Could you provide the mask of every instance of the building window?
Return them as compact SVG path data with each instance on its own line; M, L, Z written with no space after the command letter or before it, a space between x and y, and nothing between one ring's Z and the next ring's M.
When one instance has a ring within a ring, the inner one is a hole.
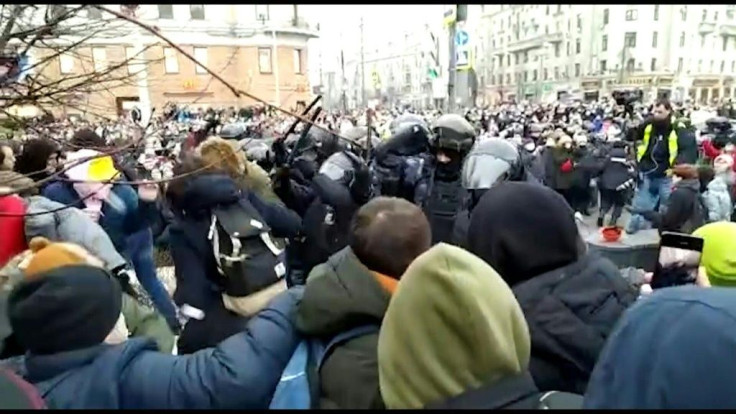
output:
M635 67L635 59L633 58L629 58L626 65L626 70L630 72L634 71Z
M507 56L507 66L510 66L511 64L511 56L509 53Z
M538 73L537 69L534 69L532 75L532 81L537 81Z
M205 47L194 47L194 58L203 65L206 66L208 65L208 49ZM195 73L200 74L206 74L208 73L204 66L196 65L195 69Z
M581 40L579 39L576 40L576 45L575 50L576 48L576 54L580 54L581 52Z
M555 43L554 48L555 48L555 52L554 50L555 57L559 58L560 56L560 45L559 43Z
M602 46L601 50L604 52L606 52L607 51L608 39L607 35L603 35L602 38Z
M685 46L686 36L685 32L681 32L681 34L679 40L679 47L683 47Z
M68 74L74 72L74 58L70 55L65 53L59 54L60 70L60 74Z
M272 73L272 63L271 48L259 48L259 72L265 74Z
M549 76L548 70L549 69L545 68L543 70L543 78L545 81L548 80L548 74Z
M654 5L654 21L658 21L659 19L659 5Z
M517 65L519 64L519 55L518 53L514 53L514 64Z
M576 63L575 66L575 77L579 77L580 75L580 68L581 68L579 63Z
M204 20L205 18L205 14L204 5L190 5L190 16L191 20Z
M512 75L508 74L506 76L506 85L511 84L511 76Z
M600 72L603 74L605 74L607 70L607 61L605 60L601 60L600 63Z
M732 61L731 66L731 73L736 73L736 61Z
M652 47L655 48L657 47L658 39L658 32L654 31L656 32L653 32L652 43Z
M678 61L677 72L680 73L682 72L684 64L684 60L683 58L679 58Z
M576 17L576 26L578 30L582 30L582 18L580 14L579 13Z
M706 39L705 35L701 35L701 48L704 48L705 47L705 43Z
M628 32L626 33L625 34L625 39L624 46L627 47L636 47L636 41L637 33L635 32Z
M169 4L161 4L159 5L158 6L158 11L159 19L173 19L173 5Z
M725 61L722 60L720 66L720 72L722 75L725 71Z
M268 21L270 18L270 13L269 6L267 5L255 5L255 10L256 20L263 22Z
M179 73L178 58L177 52L174 48L168 47L163 48L164 54L164 60L165 72L168 74Z
M104 71L107 67L106 48L102 47L93 47L92 50L93 65L96 72Z
M604 26L608 24L609 22L609 9L607 8L603 10L603 24Z
M144 64L139 62L143 57L140 53L136 53L135 48L131 47L125 47L125 54L127 62L127 69L129 75L137 74L144 69Z
M554 67L554 80L558 80L560 77L559 71L559 67Z
M570 43L569 41L567 42L566 43L566 55L569 56L570 56L570 50L571 52Z
M528 52L524 52L523 57L523 63L528 63L529 61L529 59Z
M728 41L728 37L724 36L722 38L722 51L727 51Z
M549 15L550 13L550 5L546 5L546 15Z
M719 13L717 12L719 11L714 11L714 15L713 19L716 23L717 22Z
M625 11L625 20L628 21L636 21L638 17L638 10L634 9L630 9Z
M650 71L654 72L655 70L656 72L656 58L652 58L651 61Z
M87 14L88 18L93 19L101 19L102 17L102 11L94 7L91 7L87 9Z
M293 50L294 70L296 74L303 74L302 61L302 50L300 49L295 49Z
M708 13L707 9L704 9L702 13L701 20L703 22L705 22L707 19L707 13Z
M702 60L698 60L697 68L697 72L702 72L702 65L703 61Z
M681 19L684 23L687 19L687 6L685 5L684 4L680 10L681 18Z

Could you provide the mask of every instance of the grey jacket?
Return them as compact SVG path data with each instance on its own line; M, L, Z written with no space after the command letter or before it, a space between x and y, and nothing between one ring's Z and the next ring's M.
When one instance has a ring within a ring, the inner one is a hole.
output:
M726 181L721 177L716 177L708 184L707 189L702 196L705 204L708 210L707 222L725 221L729 221L731 217L733 209L733 206Z
M100 259L105 262L107 268L111 270L126 264L126 260L118 253L106 232L83 212L76 208L66 208L47 214L25 216L25 229L27 240L40 235L50 240L74 243L83 247ZM65 206L42 196L32 196L26 198L27 205L27 213L32 214L60 209Z

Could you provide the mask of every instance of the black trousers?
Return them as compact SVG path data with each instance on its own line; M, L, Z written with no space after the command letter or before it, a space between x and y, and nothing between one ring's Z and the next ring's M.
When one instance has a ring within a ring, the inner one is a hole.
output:
M607 213L613 208L613 211L609 225L616 225L616 223L621 216L626 199L625 195L626 195L625 191L621 191L604 189L600 189L601 203L599 214L599 218L604 218Z

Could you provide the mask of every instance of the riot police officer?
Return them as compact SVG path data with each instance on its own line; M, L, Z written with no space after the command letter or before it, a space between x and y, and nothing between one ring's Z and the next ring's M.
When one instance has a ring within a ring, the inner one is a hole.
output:
M417 199L418 204L422 206L429 221L432 232L433 243L451 242L455 218L466 193L461 182L461 172L463 160L473 146L476 138L476 132L472 125L462 116L455 114L446 114L437 119L432 127L432 138L430 144L431 149L434 155L434 171L425 189L418 190Z
M453 230L453 243L459 246L465 245L471 213L486 191L496 184L503 181L517 181L541 184L526 168L519 150L507 140L492 138L476 144L467 156L462 169L462 186L468 192L456 217Z

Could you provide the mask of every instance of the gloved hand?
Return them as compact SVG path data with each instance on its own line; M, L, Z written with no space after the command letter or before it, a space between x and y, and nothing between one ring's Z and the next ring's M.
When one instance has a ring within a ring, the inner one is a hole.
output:
M357 169L355 171L355 175L350 187L351 194L356 202L361 205L367 202L372 197L372 183L370 170L367 165L362 165Z
M278 166L285 164L288 158L288 152L285 144L284 139L278 139L273 141L271 149L273 153L274 160L274 164Z

